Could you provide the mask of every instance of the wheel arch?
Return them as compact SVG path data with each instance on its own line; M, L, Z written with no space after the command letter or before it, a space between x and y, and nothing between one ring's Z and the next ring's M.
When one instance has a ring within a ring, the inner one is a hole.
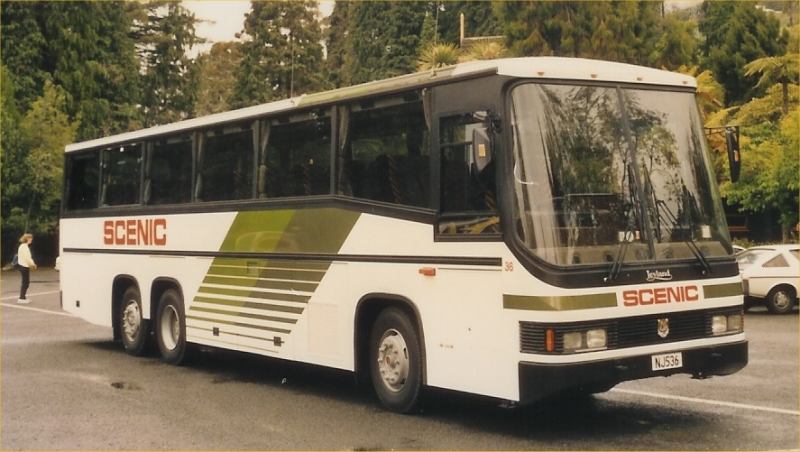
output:
M185 302L184 294L180 283L176 279L169 277L159 277L154 279L151 284L150 297L150 304L149 309L150 319L154 319L156 318L159 301L164 292L170 289L175 289L181 298L181 300ZM184 305L184 311L186 308L185 303ZM185 316L185 312L181 314Z
M132 286L136 288L139 292L141 298L142 294L142 291L137 279L133 276L128 274L120 274L114 277L112 284L112 292L111 321L114 341L122 339L121 335L119 322L117 320L120 314L121 304L123 295L128 288Z
M415 327L419 336L420 344L422 371L422 384L427 384L427 364L424 329L420 312L416 304L407 297L395 294L381 293L370 293L361 297L356 306L354 322L354 372L359 382L369 382L369 364L367 360L369 353L369 337L371 328L381 311L389 307L396 307L402 310L409 316Z
M798 293L797 289L793 284L784 282L780 282L771 286L767 292L767 300L775 291L783 289L787 289L793 296L795 303L798 297Z

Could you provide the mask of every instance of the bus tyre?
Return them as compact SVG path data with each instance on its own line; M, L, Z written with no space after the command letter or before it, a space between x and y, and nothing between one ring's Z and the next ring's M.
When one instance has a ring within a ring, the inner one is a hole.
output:
M776 287L770 291L765 302L770 313L775 314L786 314L791 312L793 308L795 295L791 290L785 287Z
M380 313L373 326L371 334L369 355L371 380L376 393L382 404L389 410L400 413L411 413L417 409L422 383L421 348L418 334L412 322L404 312L396 308L387 308Z
M147 339L149 332L149 321L143 317L140 292L135 286L130 286L123 294L120 307L118 320L124 349L129 354L135 356L140 356L144 354L146 347Z
M160 354L165 362L175 365L180 365L185 359L187 347L185 333L186 329L185 324L185 318L182 299L181 295L175 289L168 289L160 297L155 326L155 334Z

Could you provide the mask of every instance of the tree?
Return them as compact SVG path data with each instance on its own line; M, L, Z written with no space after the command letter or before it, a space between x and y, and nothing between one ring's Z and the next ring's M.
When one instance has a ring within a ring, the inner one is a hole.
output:
M42 95L45 81L49 80L66 90L65 109L71 118L82 118L78 139L87 139L128 130L132 123L136 124L138 115L137 106L139 98L138 69L133 37L130 32L132 21L131 2L2 2L2 49L4 63L17 80L18 92L18 107L25 112L33 101Z
M143 88L142 105L144 125L149 126L182 120L192 116L197 97L198 69L194 61L187 56L187 51L193 46L204 41L196 35L195 28L197 20L193 14L176 1L153 1L142 5L134 29L143 68L142 81Z
M327 55L325 65L329 80L333 87L350 86L351 74L349 69L354 58L350 38L350 19L353 8L353 2L340 0L335 2L331 15L324 19L328 26L325 35Z
M515 55L547 55L595 58L646 65L656 65L660 55L657 47L663 27L660 12L662 2L640 1L615 2L606 0L594 2L496 2L495 12L503 26L503 31L509 51Z
M798 70L800 65L800 54L795 53L793 54L788 54L778 57L763 57L749 63L744 66L746 76L761 75L756 85L757 88L766 88L774 84L780 84L782 95L782 114L787 116L789 108L789 84L796 84L800 83L800 74Z
M47 50L47 42L40 28L40 16L32 5L21 2L1 2L0 7L1 14L0 21L0 29L2 37L0 41L4 66L8 72L7 77L13 74L15 87L13 99L18 109L27 110L32 102L41 94L45 81L52 78L45 68L44 60Z
M698 57L699 43L696 37L697 29L696 22L682 19L677 13L670 13L664 18L663 27L663 32L655 45L655 50L658 55L656 65L670 70L674 70L684 65L693 65L697 63Z
M418 56L422 26L429 7L429 2L416 1L390 2L384 0L353 3L349 28L349 36L353 54L353 60L351 68L351 83L360 83L414 72Z
M198 71L197 99L194 110L197 116L206 115L230 110L229 100L233 93L236 81L236 75L242 58L240 42L220 42L213 45L208 53L201 54L196 60Z
M319 14L317 2L312 0L292 1L252 2L251 10L246 16L242 34L246 39L242 46L242 61L238 72L231 105L241 107L289 97L308 92L312 92L326 86L321 76L322 62L321 29L317 18Z
M66 111L73 120L80 118L81 127L76 138L83 140L125 131L138 125L138 108L140 89L138 71L139 67L134 48L135 44L130 32L132 23L131 7L123 2L49 2L45 3L30 3L40 15L40 27L44 34L47 44L44 69L52 75L53 82L65 90Z
M435 1L435 11L431 14L436 20L440 41L458 44L460 29L460 14L464 13L465 23L465 33L467 37L484 36L496 36L502 33L500 23L494 12L492 2L487 0L469 1L457 0L455 1Z
M0 165L2 185L0 206L2 210L2 228L6 230L12 229L16 231L20 230L23 226L12 227L15 221L10 221L12 207L22 205L24 201L20 200L22 192L19 183L26 177L28 170L24 163L25 155L20 144L19 123L21 118L16 103L19 92L13 74L4 66L0 66L0 119ZM23 210L19 207L18 212ZM23 223L19 221L15 223Z
M781 55L785 52L787 35L781 34L778 20L755 8L755 2L727 2L705 1L702 6L702 17L698 27L705 39L701 46L702 55L701 68L712 70L716 77L725 88L727 101L733 104L740 104L757 94L755 79L745 75L744 66L749 62L763 57Z
M66 92L48 81L43 88L43 95L31 104L31 108L19 122L19 135L20 149L24 150L18 161L22 163L22 169L14 175L20 179L4 181L4 186L13 185L17 191L15 203L9 210L9 217L4 219L5 226L22 231L50 232L57 226L58 216L58 208L61 197L63 150L66 145L74 141L79 125L77 121L71 121L65 111L66 103Z

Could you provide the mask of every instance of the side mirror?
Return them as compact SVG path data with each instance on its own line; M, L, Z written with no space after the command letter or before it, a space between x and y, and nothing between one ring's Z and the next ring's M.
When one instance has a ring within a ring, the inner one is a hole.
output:
M472 162L477 173L481 172L491 163L493 155L492 143L486 127L475 127L472 132Z
M739 131L738 127L726 127L725 132L727 151L730 173L731 182L737 182L739 178L741 164L739 142Z

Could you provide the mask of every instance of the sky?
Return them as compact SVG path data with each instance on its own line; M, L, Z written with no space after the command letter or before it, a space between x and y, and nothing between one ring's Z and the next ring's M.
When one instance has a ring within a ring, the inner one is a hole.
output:
M235 34L242 31L244 16L250 9L250 1L229 0L225 1L199 0L193 1L184 1L183 5L194 13L197 18L203 20L197 27L197 34L209 41L205 44L196 46L189 52L189 56L194 57L198 54L209 50L213 43L235 40ZM699 4L703 0L666 0L665 4L667 10L687 8ZM334 4L334 0L321 0L319 4L322 15L327 16L331 14Z

